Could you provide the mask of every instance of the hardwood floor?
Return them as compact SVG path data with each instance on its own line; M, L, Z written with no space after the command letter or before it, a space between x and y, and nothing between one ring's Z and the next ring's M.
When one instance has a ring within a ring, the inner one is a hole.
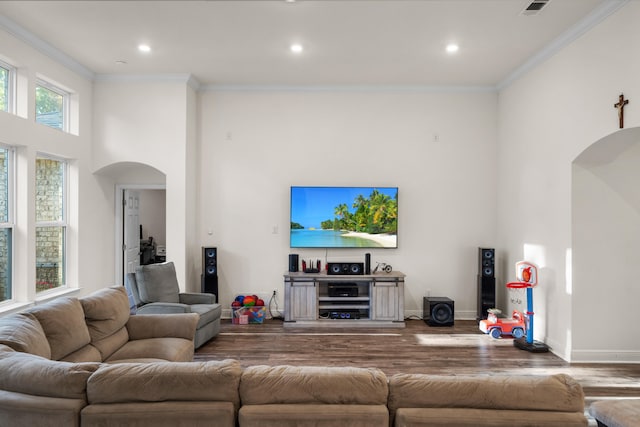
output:
M196 351L194 360L218 360L229 358L239 360L242 366L287 364L292 365L376 367L390 375L397 373L418 373L448 375L498 375L521 374L528 375L566 373L577 379L583 386L587 402L601 398L632 397L640 398L640 364L570 364L551 353L532 353L515 348L510 339L494 339L480 332L475 321L456 321L453 327L430 327L420 320L408 320L404 329L376 328L311 328L283 327L282 320L266 320L264 324L233 325L226 318L222 323L221 333L214 339Z

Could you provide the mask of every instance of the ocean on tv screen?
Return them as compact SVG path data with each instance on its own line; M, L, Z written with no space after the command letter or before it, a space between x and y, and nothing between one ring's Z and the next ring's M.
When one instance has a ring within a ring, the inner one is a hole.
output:
M345 231L325 230L309 230L304 229L300 230L291 230L291 237L290 246L293 248L374 248L397 248L397 236L394 234L384 234L372 235L365 233L361 233Z

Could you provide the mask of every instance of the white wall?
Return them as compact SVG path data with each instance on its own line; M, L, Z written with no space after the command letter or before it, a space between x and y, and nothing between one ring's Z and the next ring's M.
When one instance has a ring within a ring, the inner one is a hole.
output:
M112 262L113 229L112 198L108 190L108 180L103 177L95 177L91 172L92 96L92 82L87 78L79 75L27 45L8 33L0 29L0 51L3 60L17 67L19 91L17 110L19 115L0 112L0 143L18 147L16 221L14 285L16 289L13 297L19 302L32 302L35 298L35 157L40 152L61 157L69 161L69 226L67 238L68 260L66 282L70 288L78 288L78 294L85 294L113 283ZM35 123L35 83L37 76L43 76L71 92L72 98L73 134L63 132Z
M195 189L196 181L192 165L187 162L193 161L195 148L195 115L193 111L195 103L194 91L187 84L187 78L173 79L151 77L145 80L119 80L99 79L94 85L94 136L94 170L104 170L124 162L147 164L165 174L165 181L153 184L166 184L167 260L175 263L179 282L183 290L195 291L200 289L199 279L195 275L191 266L193 256L191 252L195 225Z
M620 313L616 310L617 298L587 298L601 292L602 283L593 277L578 276L578 271L586 262L579 257L603 244L586 238L576 240L586 248L572 248L572 162L582 151L601 138L618 130L618 114L613 105L621 92L633 100L640 92L640 59L632 54L640 45L640 35L636 23L640 10L639 2L629 2L624 8L516 82L499 93L499 140L498 211L500 262L504 279L513 279L512 266L516 261L525 258L540 265L539 285L534 292L536 339L546 341L561 357L577 359L572 351L576 345L593 353L605 349L611 353L626 354L637 361L640 342L637 331L618 333L603 321L594 327L593 316L600 316L600 312L616 313L616 325L628 325L636 323L631 313ZM640 125L640 110L632 107L626 109L625 126L631 128ZM628 354L630 340L633 344L634 354ZM609 283L608 287L615 289L620 283ZM605 271L612 265L602 265Z
M447 296L455 300L457 317L476 318L477 246L493 246L496 227L496 94L483 92L431 93L427 92L281 91L207 91L201 94L200 203L199 239L203 245L218 246L221 302L227 306L237 293L282 291L288 253L295 252L306 258L320 258L324 261L363 261L365 252L372 252L372 262L383 261L406 274L405 315L422 314L422 297L429 292L433 296ZM292 185L375 186L399 186L399 248L391 250L289 250L289 190Z
M638 187L640 176L640 127L618 132L597 142L582 153L574 162L572 178L573 186L572 218L573 222L574 271L573 275L575 283L585 283L573 297L574 318L580 325L574 329L572 359L595 361L640 360L640 331L622 326L622 322L630 321L640 299L640 288L637 284L638 270L640 263L640 194ZM594 335L597 339L594 345Z

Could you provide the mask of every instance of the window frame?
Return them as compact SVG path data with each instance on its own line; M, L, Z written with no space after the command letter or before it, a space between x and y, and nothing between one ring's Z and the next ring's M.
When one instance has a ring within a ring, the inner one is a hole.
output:
M9 229L11 235L10 244L8 248L9 254L9 267L8 265L9 272L8 276L10 297L0 301L0 305L12 301L15 294L15 277L14 273L15 269L14 261L15 245L15 227L16 181L15 172L16 174L16 152L14 147L5 145L0 143L0 149L7 150L7 205L7 217L6 221L0 221L0 229Z
M60 129L37 121L37 98L34 91L34 121L39 124L68 133L70 132L70 103L71 93L57 85L38 76L35 83L35 91L39 86L54 93L62 97L62 128Z
M0 60L0 68L4 69L8 72L6 98L7 110L1 110L15 115L15 111L16 87L16 68L10 64L4 61Z
M62 227L63 248L62 255L62 281L60 286L38 292L36 287L36 295L42 295L48 292L68 288L67 277L68 255L68 236L69 222L68 218L69 206L69 160L56 156L38 152L36 155L36 166L35 170L37 170L37 162L39 159L52 160L62 163L62 217L61 221L38 221L37 216L37 198L35 204L36 218L34 230L34 234L37 234L37 228L56 227ZM37 189L38 182L37 175L35 184ZM32 285L37 286L37 275L36 282ZM36 253L37 251L37 240L36 242ZM37 259L35 261L37 266Z

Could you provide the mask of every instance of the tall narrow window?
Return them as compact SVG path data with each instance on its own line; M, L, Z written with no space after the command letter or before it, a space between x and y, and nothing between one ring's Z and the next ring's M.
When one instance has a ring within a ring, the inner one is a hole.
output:
M12 84L14 76L14 69L8 65L0 61L0 111L6 111L11 112L12 110L13 84Z
M67 122L69 98L69 94L61 89L42 80L38 80L36 87L36 122L58 129L66 131L68 130Z
M60 287L65 285L66 245L65 239L67 226L66 217L66 187L67 165L65 161L49 157L37 156L36 162L36 293Z
M12 150L6 147L0 146L0 302L12 299L12 257L13 247L12 243L13 227L12 214L13 202L13 167Z

